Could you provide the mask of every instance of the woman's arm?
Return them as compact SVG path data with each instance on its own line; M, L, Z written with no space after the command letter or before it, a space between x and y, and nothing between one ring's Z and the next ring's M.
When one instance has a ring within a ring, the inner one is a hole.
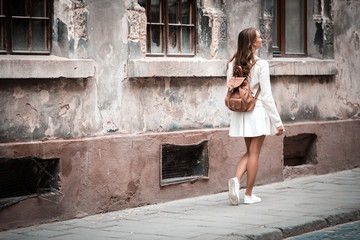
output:
M229 63L229 68L228 68L226 73L227 75L227 83L229 81L233 74L233 65L234 59L233 61Z
M259 63L261 63L259 67L260 67L259 82L260 82L261 92L260 90L261 99L266 110L269 116L271 121L278 129L278 133L280 132L279 128L281 126L283 130L283 125L279 114L276 107L274 99L272 94L270 81L269 66L268 62L265 60L260 60Z

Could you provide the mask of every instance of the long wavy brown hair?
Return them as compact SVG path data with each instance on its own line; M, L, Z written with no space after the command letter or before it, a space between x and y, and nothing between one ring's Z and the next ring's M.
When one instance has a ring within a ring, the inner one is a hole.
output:
M227 68L228 70L229 63L235 59L233 70L233 76L240 76L240 71L238 67L240 65L243 71L243 76L246 77L250 74L250 70L252 65L255 61L254 50L254 44L256 40L257 30L254 28L246 28L239 33L238 38L238 45L237 50L233 56L227 63Z

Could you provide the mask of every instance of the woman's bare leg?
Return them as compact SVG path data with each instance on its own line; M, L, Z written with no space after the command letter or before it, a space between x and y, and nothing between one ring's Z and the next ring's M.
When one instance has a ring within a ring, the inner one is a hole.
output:
M251 140L251 138L245 138L245 140L247 151L240 160L237 167L236 176L238 178L239 184L241 179L241 178L246 171L247 166L248 162L249 155L249 151Z
M261 149L262 146L265 138L265 136L258 136L260 137L255 137L251 138L249 148L249 153L248 155L246 168L247 174L247 185L245 195L250 196L252 195L252 190L254 186L258 169L259 161L259 157Z

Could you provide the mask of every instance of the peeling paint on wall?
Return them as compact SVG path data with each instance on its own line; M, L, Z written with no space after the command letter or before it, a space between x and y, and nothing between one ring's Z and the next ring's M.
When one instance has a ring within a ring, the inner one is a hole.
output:
M351 41L354 47L354 49L358 51L360 47L360 41L358 32L353 31L352 35L351 36Z
M163 78L128 79L126 70L129 58L144 58L146 35L146 20L145 11L134 1L92 1L54 0L53 37L55 55L71 58L89 55L96 63L96 77L89 79L36 79L13 81L1 79L1 110L0 128L1 141L90 136L112 133L134 133L150 131L165 131L177 129L190 129L208 127L229 126L229 113L224 106L223 100L226 89L224 78L181 77L184 70L177 69L178 59L171 59L169 65L163 64L162 69L171 65L170 71L179 77ZM309 43L314 47L313 40L325 55L327 41L334 41L335 59L338 64L338 75L333 77L313 76L289 76L275 79L272 85L275 98L282 116L291 122L303 120L336 119L355 118L359 116L359 77L360 21L358 17L359 1L331 1L331 7L326 10L316 10L313 15L309 10L309 18L313 17L313 34ZM228 59L224 55L235 51L237 35L241 29L259 24L259 0L242 1L203 0L197 2L197 59ZM332 20L333 27L325 25L326 20ZM318 35L316 36L315 21L318 25ZM317 4L328 1L317 0ZM153 61L147 56L146 61ZM314 93L312 98L307 93ZM133 49L138 51L135 56Z
M227 35L226 22L226 17L223 11L218 8L207 7L203 7L201 10L199 15L201 19L200 25L201 33L202 33L200 37L205 45L201 48L203 53L207 45L210 49L210 59L217 58L220 50L220 42L226 42Z

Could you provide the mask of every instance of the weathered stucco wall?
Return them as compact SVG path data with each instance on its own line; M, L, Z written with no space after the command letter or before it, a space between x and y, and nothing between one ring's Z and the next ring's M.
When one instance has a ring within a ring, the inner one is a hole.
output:
M360 58L360 45L359 41L360 31L360 20L356 17L360 12L360 1L333 1L334 15L334 45L335 59L338 64L338 74L334 76L280 76L272 77L272 86L275 98L278 104L278 108L281 114L283 120L287 122L310 121L336 119L350 119L359 118L360 114L360 70L359 66Z
M360 61L360 21L359 17L360 11L360 1L334 1L334 40L335 58L338 62L338 67L339 71L334 88L332 90L335 95L337 100L335 105L332 106L341 118L360 118L360 69L359 65Z
M228 126L229 122L229 114L222 101L226 90L225 78L207 77L175 77L140 78L134 79L128 78L128 60L144 57L135 50L143 51L144 22L142 9L131 1L81 1L59 0L54 2L54 28L53 54L71 58L88 57L96 62L96 72L94 78L83 79L63 79L1 80L1 114L0 125L1 141L46 139L103 135L109 133L128 133ZM335 77L327 76L272 76L272 85L275 99L283 119L289 122L355 118L359 118L359 69L356 64L360 61L359 52L359 21L356 17L359 11L359 1L333 2L335 59L338 63L338 73ZM214 1L200 1L198 5L201 22L198 30L201 34L197 55L206 59L215 59L228 58L236 49L238 31L246 27L258 27L261 0L228 2ZM206 63L198 66L206 69ZM179 76L174 68L174 75ZM227 42L224 47L224 36Z
M261 0L250 0L246 1L226 1L225 6L227 19L228 37L228 43L229 59L233 55L236 50L238 38L238 35L242 29L248 28L250 27L259 28L259 20L261 5Z
M96 99L90 97L96 89L93 79L20 79L16 80L12 79L7 80L3 79L0 80L0 101L1 105L0 132L0 142L20 140L30 141L38 139L56 138L67 138L75 136L85 136L93 134L93 128L96 128L94 118L97 112L96 105Z
M133 79L125 83L125 91L129 94L126 96L131 104L127 108L133 119L132 127L142 131L154 131L158 132L184 129L205 128L209 128L225 126L228 124L227 116L228 112L223 105L223 97L225 93L223 86L224 82L224 78L197 78L196 80L189 78L148 78L146 79Z

